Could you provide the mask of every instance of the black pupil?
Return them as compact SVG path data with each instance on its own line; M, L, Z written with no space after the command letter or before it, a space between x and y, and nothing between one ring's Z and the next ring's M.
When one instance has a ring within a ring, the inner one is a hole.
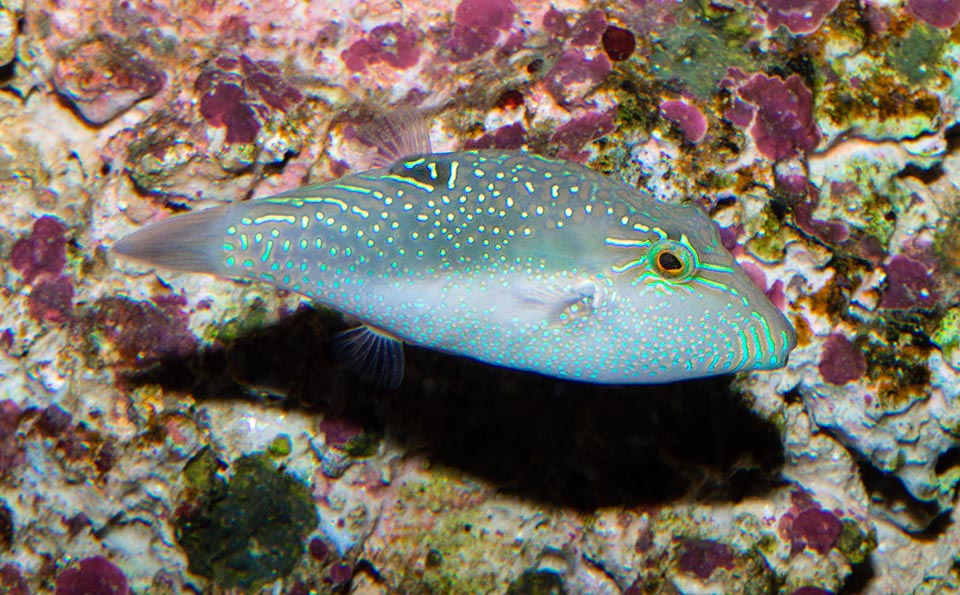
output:
M683 269L683 264L678 257L673 254L668 252L665 252L658 255L658 263L661 268L662 269L669 272L675 272Z

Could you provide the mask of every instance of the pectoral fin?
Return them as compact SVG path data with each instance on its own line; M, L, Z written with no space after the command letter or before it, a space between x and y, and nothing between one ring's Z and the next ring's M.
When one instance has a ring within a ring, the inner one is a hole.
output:
M601 297L598 293L598 286L592 282L586 282L577 285L542 287L533 287L516 293L517 307L521 310L541 319L545 323L551 326L565 324L571 321L581 319L592 314L596 308L600 305Z
M380 387L391 389L397 388L402 383L404 372L404 357L402 341L389 333L373 327L364 325L336 333L333 338L333 348L336 356L347 369L364 379Z

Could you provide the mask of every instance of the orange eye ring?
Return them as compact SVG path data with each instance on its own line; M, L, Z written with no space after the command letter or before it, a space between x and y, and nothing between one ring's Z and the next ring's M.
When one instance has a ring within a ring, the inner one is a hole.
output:
M698 260L696 255L687 244L670 240L662 240L653 245L648 256L649 267L655 273L666 280L679 283L685 282L692 278L697 269Z

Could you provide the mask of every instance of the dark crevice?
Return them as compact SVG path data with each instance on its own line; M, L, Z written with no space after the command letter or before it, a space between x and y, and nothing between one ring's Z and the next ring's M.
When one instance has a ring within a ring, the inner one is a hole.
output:
M900 479L875 467L868 460L860 459L858 465L861 479L871 499L871 508L905 531L921 539L935 539L946 528L939 522L935 522L941 513L939 505L935 502L928 502L917 499L908 491Z
M927 185L931 184L935 182L945 175L942 163L939 162L927 168L923 168L911 163L906 165L901 171L897 173L896 177L900 179L911 177L916 179Z
M934 468L937 475L942 475L953 468L960 467L960 446L954 446L940 455L937 460Z
M0 86L4 85L10 81L14 78L17 60L14 60L9 63L5 65L0 66Z
M871 581L875 578L875 572L872 561L872 557L868 557L860 564L852 565L851 573L847 578L837 595L860 595L866 593Z
M960 148L960 122L946 129L945 134L945 138L947 145L947 152L951 153Z

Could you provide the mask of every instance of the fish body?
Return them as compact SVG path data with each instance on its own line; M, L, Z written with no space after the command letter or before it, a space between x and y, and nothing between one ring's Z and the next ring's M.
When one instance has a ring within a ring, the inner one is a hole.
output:
M408 156L391 165L268 197L169 218L121 240L113 251L159 266L264 282L299 293L357 318L381 336L503 366L569 379L600 383L660 383L750 369L773 369L783 366L796 341L792 327L721 245L716 225L697 207L670 205L579 165L515 151L482 150Z

